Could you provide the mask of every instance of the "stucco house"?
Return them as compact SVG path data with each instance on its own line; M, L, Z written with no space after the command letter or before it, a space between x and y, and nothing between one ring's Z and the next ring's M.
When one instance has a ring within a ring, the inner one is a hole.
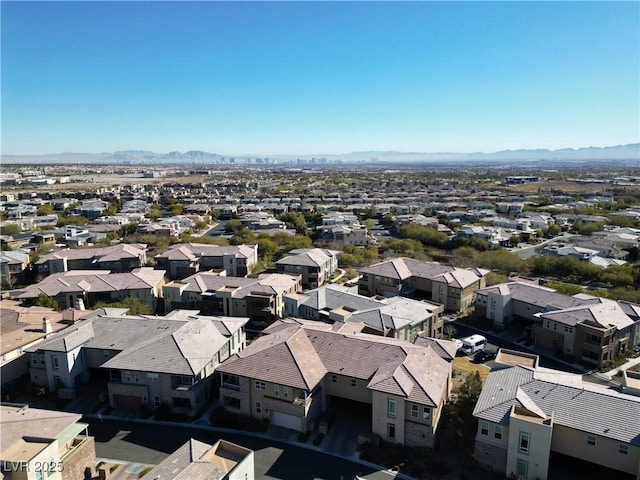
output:
M201 271L212 270L225 271L227 276L242 277L251 274L258 259L258 245L222 246L192 243L175 244L165 252L155 257L156 268L166 270L171 279L182 279Z
M359 270L361 276L358 281L358 293L362 295L378 295L388 297L399 295L408 297L425 298L434 302L444 305L445 311L457 312L466 310L474 304L476 290L486 285L486 277L489 271L477 268L463 269L442 264L401 257L386 260Z
M2 404L0 408L0 462L2 466L2 476L6 479L29 479L74 480L85 478L85 471L92 475L96 464L96 458L94 438L88 435L88 425L80 422L81 414L53 411L29 407L28 405Z
M290 251L288 256L281 259L276 262L276 268L279 273L285 273L297 275L302 275L302 286L305 288L315 288L323 284L331 277L338 267L338 256L341 252L332 250L317 248L312 249L300 249Z
M444 322L442 318L443 306L423 301L419 301L401 297L383 298L385 297L370 298L352 292L347 288L337 285L326 285L316 289L298 293L284 295L285 314L289 316L321 321L329 323L339 322L354 324L362 323L362 332L412 341L419 335L438 338L442 338Z
M303 432L310 431L313 424L335 399L357 402L358 407L371 412L371 432L386 441L413 446L433 447L438 429L443 406L448 399L451 387L451 363L456 350L454 342L424 339L415 344L405 341L336 329L334 325L325 325L312 321L287 319L277 322L243 351L231 357L217 369L220 375L220 403L228 410L242 414L269 420L272 424Z
M149 307L152 312L156 310L158 300L162 295L162 288L165 272L148 267L135 268L130 273L113 273L103 270L92 271L84 270L76 270L53 274L36 283L25 288L14 298L28 302L33 301L43 294L55 298L61 308L73 308L80 299L86 307L91 307L100 302L110 302L121 301L127 298L136 298Z
M486 469L503 473L509 478L534 479L547 479L552 455L564 455L629 474L635 478L640 478L640 398L618 392L599 385L583 381L581 376L539 367L537 356L501 350L496 359L496 366L486 379L473 413L478 422L474 453L475 459Z
M166 404L173 412L194 415L206 406L212 391L215 368L226 359L242 350L246 344L244 326L249 319L239 318L202 316L193 311L177 310L164 317L119 315L99 311L94 315L54 334L26 351L31 355L30 377L33 384L45 386L62 397L74 397L76 383L88 381L93 370L99 369L108 375L108 403L115 409L135 411L143 406L154 409Z

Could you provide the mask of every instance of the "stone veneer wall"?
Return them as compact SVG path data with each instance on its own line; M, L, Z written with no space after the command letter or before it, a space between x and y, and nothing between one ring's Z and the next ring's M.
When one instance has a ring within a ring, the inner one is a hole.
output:
M475 459L484 467L490 467L491 470L497 472L506 472L507 458L507 448L504 446L497 445L476 439L475 443L474 454Z
M435 444L435 436L431 427L429 426L414 422L409 421L405 421L405 440L404 442L406 446L415 447L423 447L434 448Z
M85 468L90 467L93 475L97 472L95 470L96 464L95 442L94 437L86 437L83 443L77 447L64 460L62 474L62 480L80 480L85 478L84 476Z

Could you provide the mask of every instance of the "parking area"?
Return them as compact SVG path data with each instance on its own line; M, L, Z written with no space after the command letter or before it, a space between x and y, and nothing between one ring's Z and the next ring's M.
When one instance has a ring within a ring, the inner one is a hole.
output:
M354 455L358 448L358 434L367 434L371 432L371 420L372 416L371 405L335 397L332 397L330 407L327 412L326 417L329 429L318 446L327 450L349 456Z

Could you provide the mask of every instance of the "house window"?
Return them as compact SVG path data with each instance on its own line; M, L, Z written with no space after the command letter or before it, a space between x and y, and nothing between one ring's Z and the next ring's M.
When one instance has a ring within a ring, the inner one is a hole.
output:
M416 405L412 405L411 408L411 417L416 418L418 418L419 412L419 407Z
M524 460L518 458L517 463L517 474L518 478L527 478L528 468L528 462Z
M481 421L480 428L481 426L481 434L484 435L488 435L489 429L489 427L488 422L484 421Z
M154 407L159 407L161 403L160 398L160 396L154 396Z
M520 432L519 449L520 453L528 453L529 451L529 442L530 438L529 433L525 432Z
M159 374L157 373L147 373L147 381L150 382L159 382Z
M261 402L256 402L255 407L256 413L260 414L262 411L262 407Z
M53 367L54 369L58 369L59 367L59 363L57 355L52 357Z
M596 437L591 435L588 435L587 438L587 444L591 446L595 446L596 444Z
M619 453L623 455L628 455L629 451L629 446L625 444L619 444Z
M134 381L137 383L141 382L140 381L140 377L139 372L135 371L137 372L134 372Z
M357 386L357 382L356 379L351 379L350 383L352 387L356 387Z
M396 400L394 399L388 399L388 417L391 418L395 418L396 416Z
M503 439L502 438L503 432L502 426L496 425L494 428L494 437L499 440Z
M40 362L41 365L45 365L45 356L44 354L40 354L39 356Z
M428 407L423 407L423 420L429 422L431 421L431 409Z
M283 394L284 398L288 398L289 396L289 388L285 386L284 388L283 386Z
M396 429L395 424L391 423L389 423L388 426L388 438L391 439L395 439L396 437Z
M336 375L332 375L331 378L331 382L333 383L337 383L337 377Z
M125 371L125 380L126 382L130 382L131 380L131 373L129 371Z
M255 388L259 390L266 390L266 383L261 381L256 381L255 384Z
M274 395L279 396L279 386L278 384L274 384Z

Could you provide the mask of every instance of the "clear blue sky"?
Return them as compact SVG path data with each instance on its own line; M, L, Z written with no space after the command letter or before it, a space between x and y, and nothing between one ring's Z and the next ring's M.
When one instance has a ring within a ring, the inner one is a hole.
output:
M224 154L290 154L341 153L364 150L484 152L521 148L552 148L613 145L640 142L640 2L411 2L300 3L152 2L0 2L2 25L2 154L21 154L110 151L140 148L157 152L203 150Z

